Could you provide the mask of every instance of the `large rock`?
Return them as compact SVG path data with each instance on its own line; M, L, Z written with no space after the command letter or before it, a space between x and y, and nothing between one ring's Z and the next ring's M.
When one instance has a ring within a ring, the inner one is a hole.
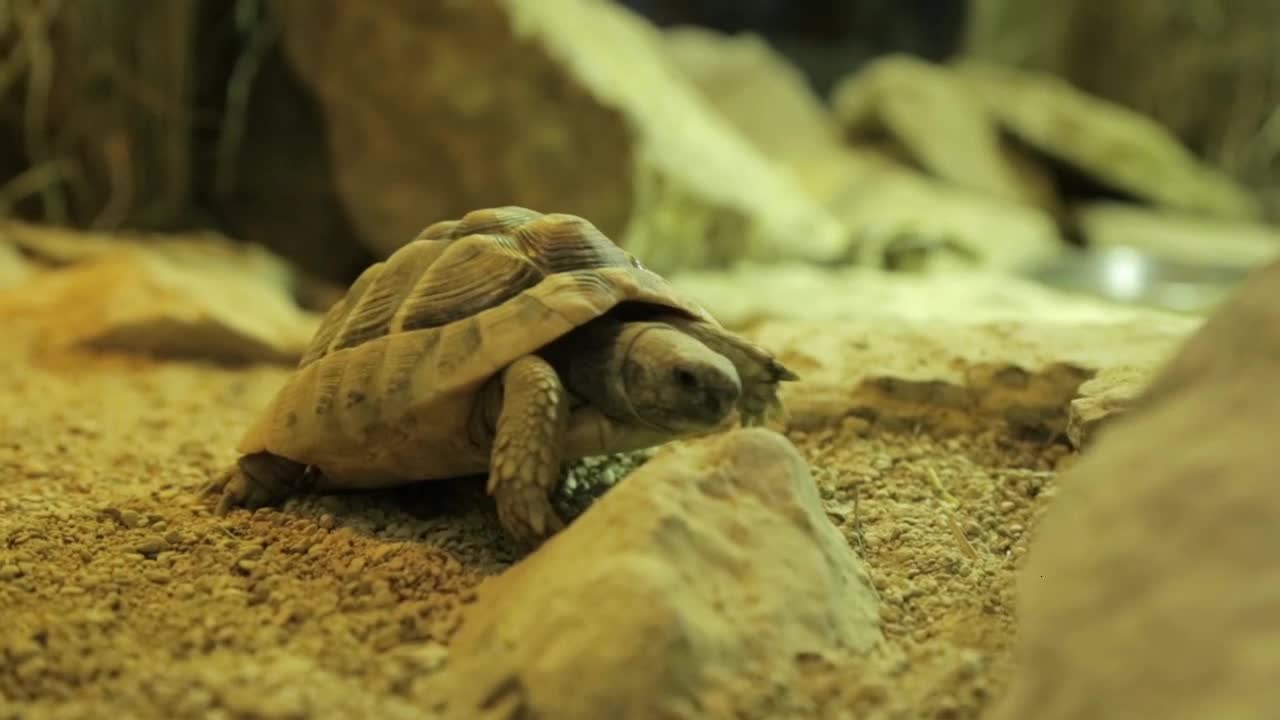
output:
M1238 219L1257 218L1262 210L1256 198L1227 175L1202 162L1159 123L1129 109L1086 94L1055 77L971 60L945 65L893 53L875 60L844 79L833 92L834 113L851 142L889 142L933 177L989 197L1041 208L1060 220L1065 220L1070 199L1055 196L1071 187L1054 188L1053 166L1069 168L1113 192L1156 206L1198 215Z
M755 718L752 705L773 692L786 690L803 658L841 652L865 652L879 641L877 598L861 562L824 513L814 481L798 451L781 436L761 428L736 431L677 450L664 451L616 487L567 528L518 565L480 586L479 597L452 643L447 669L435 679L449 717L484 718L537 717L562 720L730 717L735 709ZM731 706L718 705L733 696Z
M1103 185L1151 204L1205 215L1243 219L1260 218L1262 211L1259 201L1228 175L1202 162L1171 132L1149 117L1115 103L1084 93L1058 77L970 59L954 66L954 71L968 84L1004 129L1026 143L1100 181Z
M1274 488L1280 465L1275 446L1280 415L1280 269L1280 262L1262 271L1194 335L1156 377L1128 415L1102 430L1090 451L1057 483L1061 489L1038 529L1019 579L1020 617L1017 675L994 719L1101 720L1138 718L1261 720L1274 717L1280 702L1280 684L1276 683L1276 648L1280 646L1280 501Z
M214 191L207 201L227 233L241 240L261 244L289 259L303 269L329 281L344 284L353 280L374 257L358 238L347 217L335 185L339 173L331 154L326 151L326 120L318 105L297 79L277 43L270 45L255 76L244 108L243 133L239 138L238 155L233 163L224 159L216 168L212 184Z
M425 225L478 207L511 204L583 215L657 269L723 264L740 257L830 259L843 250L843 236L835 220L723 121L662 53L661 36L647 21L615 4L588 0L479 0L463 3L418 3L405 0L359 3L330 0L276 0L272 5L281 24L286 56L324 110L339 194L361 239L383 255L414 237Z
M832 105L844 135L856 143L879 137L892 137L916 162L934 176L953 184L1013 202L1037 205L1054 211L1058 202L1046 169L1036 166L1001 139L999 125L984 105L981 97L944 66L911 56L892 54L873 61L841 82L833 91Z

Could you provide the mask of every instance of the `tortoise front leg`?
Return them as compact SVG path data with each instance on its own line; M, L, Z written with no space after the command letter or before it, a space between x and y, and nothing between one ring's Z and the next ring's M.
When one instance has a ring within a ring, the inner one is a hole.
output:
M502 402L494 439L487 490L495 499L500 522L510 537L527 546L535 546L563 527L563 523L553 509L550 498L559 481L563 444L570 417L569 396L559 376L547 361L535 354L518 358L502 374Z
M739 402L739 413L743 425L759 425L769 418L782 416L783 409L778 393L780 382L799 380L795 373L784 366L767 351L737 335L717 327L678 316L668 315L657 319L697 339L714 351L728 358L738 373L742 386L742 391Z
M251 509L278 504L290 495L301 490L307 476L307 466L269 452L264 451L241 456L236 463L204 488L203 494L220 496L214 512L218 516L225 515L232 507L243 507Z

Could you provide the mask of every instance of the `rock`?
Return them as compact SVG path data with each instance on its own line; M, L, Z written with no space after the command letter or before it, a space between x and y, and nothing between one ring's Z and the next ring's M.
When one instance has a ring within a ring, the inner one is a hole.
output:
M1045 720L1157 717L1177 720L1207 718L1270 719L1280 704L1280 686L1275 683L1275 648L1280 646L1280 569L1274 548L1280 547L1280 500L1274 491L1280 463L1275 447L1280 411L1280 263L1273 263L1257 275L1187 340L1151 382L1129 414L1111 425L1058 483L1059 493L1038 527L1019 578L1020 624L1014 677L1006 697L991 716L997 720L1032 717Z
M968 140L956 146L963 157L944 163L958 171L944 181L928 176L898 158L901 148L886 153L886 147L863 139L855 144L846 143L837 119L785 58L752 33L728 35L700 29L676 28L663 33L672 58L711 104L764 155L784 169L839 220L854 243L844 259L876 266L898 264L899 257L924 245L926 265L978 265L994 268L1012 268L1050 258L1060 246L1053 218L1040 207L1054 207L1051 189L1041 188L1025 173L1013 178L1010 169L980 170L969 163L1001 164L1002 158L970 158L964 149L974 144ZM923 109L929 117L956 112L949 107L943 110ZM1025 204L1007 201L1022 198Z
M1067 433L1069 407L1083 381L1108 368L1127 367L1140 374L1152 371L1201 322L1198 318L1068 295L996 272L944 272L908 276L856 267L836 270L796 266L745 266L733 272L679 273L672 280L726 324L744 331L774 352L803 379L782 390L794 426L830 423L850 415L911 429L921 424L936 430L975 430L975 423L1005 422L1034 435L1052 436Z
M1097 375L1078 386L1078 396L1071 402L1066 429L1067 437L1074 447L1081 450L1088 445L1106 423L1129 410L1150 379L1153 367L1139 367L1117 366L1101 369Z
M510 570L484 583L453 641L447 671L434 679L452 717L663 718L702 718L706 707L729 682L746 698L786 688L796 675L799 657L832 652L865 652L879 642L877 598L861 562L825 515L813 479L797 450L780 435L757 428L726 433L679 449L665 449L547 543ZM737 708L754 718L751 707Z
M464 3L423 3L395 0L373 4L307 0L274 0L288 62L324 110L339 195L361 240L383 256L412 238L427 224L485 206L507 203L583 215L661 272L678 267L723 265L741 257L828 260L839 256L846 246L838 223L787 176L772 166L716 113L663 54L660 33L643 18L616 4L584 0L480 0Z
M121 231L99 232L9 220L0 221L0 246L9 245L32 258L33 264L48 267L60 267L118 254L122 249L147 253L199 271L227 272L246 279L251 278L295 297L306 308L324 311L335 300L336 287L302 272L291 263L256 243L237 241L215 232L196 232L177 234Z
M251 270L238 272L233 265L212 263L196 268L139 248L120 247L116 251L55 270L38 273L24 283L0 293L0 318L35 323L43 345L57 347L80 346L140 353L235 362L262 361L296 363L318 324L319 315L302 310L279 288L267 284Z
M758 264L744 263L730 271L688 271L671 274L670 279L681 291L691 294L724 324L740 329L765 320L792 320L800 322L860 321L884 324L952 323L1008 323L1039 319L1052 315L1057 323L1150 322L1153 327L1188 328L1199 321L1168 312L1127 306L1063 292L1002 272L982 270L953 270L904 275L863 267L825 268L799 263Z
M31 271L29 264L15 246L7 243L0 243L0 290L7 288L20 283L30 275Z
M833 152L840 154L842 140L835 119L799 69L757 34L748 32L731 35L700 27L677 26L663 30L664 48L676 66L719 113L726 120L768 158L788 168L801 183L807 184L821 173L808 171L826 164Z
M1216 219L1185 212L1159 210L1115 202L1095 202L1081 205L1072 212L1088 244L1100 247L1129 246L1176 262L1207 267L1226 265L1235 268L1247 268L1264 264L1280 256L1280 228L1266 223Z
M1242 219L1260 218L1262 210L1258 201L1226 174L1199 161L1172 133L1155 121L1124 106L1089 95L1072 87L1068 82L1049 74L1025 71L983 61L969 60L953 65L953 70L981 97L988 110L1009 133L1054 158L1084 172L1113 189L1158 206L1213 216Z
M840 83L832 93L833 110L846 137L854 143L888 135L931 175L954 185L1006 200L1057 211L1058 201L1048 172L1002 140L996 119L987 109L981 97L948 68L909 55L891 54L872 61Z

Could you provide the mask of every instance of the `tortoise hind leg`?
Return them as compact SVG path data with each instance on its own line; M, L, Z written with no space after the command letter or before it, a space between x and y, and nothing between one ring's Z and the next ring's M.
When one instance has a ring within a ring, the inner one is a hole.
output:
M214 514L221 516L236 506L252 509L281 503L285 498L301 489L307 474L307 466L269 452L264 451L241 456L235 464L207 486L204 491L204 495L220 495Z
M515 360L502 374L502 402L494 439L487 490L495 499L500 522L507 533L515 540L527 546L535 546L564 526L552 506L550 497L559 481L561 469L561 452L570 414L568 393L553 367L540 356L528 355Z

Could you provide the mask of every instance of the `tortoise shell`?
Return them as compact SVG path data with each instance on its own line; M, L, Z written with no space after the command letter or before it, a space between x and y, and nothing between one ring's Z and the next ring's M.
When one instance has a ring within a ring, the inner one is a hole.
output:
M385 260L367 268L323 319L299 365L242 438L237 449L244 454L266 451L318 468L323 474L315 489L373 487L485 472L489 461L488 446L475 440L471 420L479 389L517 358L537 351L589 321L624 307L673 313L718 326L701 306L678 293L665 279L647 269L585 219L567 214L543 214L517 206L472 211L460 219L435 223ZM565 459L582 454L565 447Z

